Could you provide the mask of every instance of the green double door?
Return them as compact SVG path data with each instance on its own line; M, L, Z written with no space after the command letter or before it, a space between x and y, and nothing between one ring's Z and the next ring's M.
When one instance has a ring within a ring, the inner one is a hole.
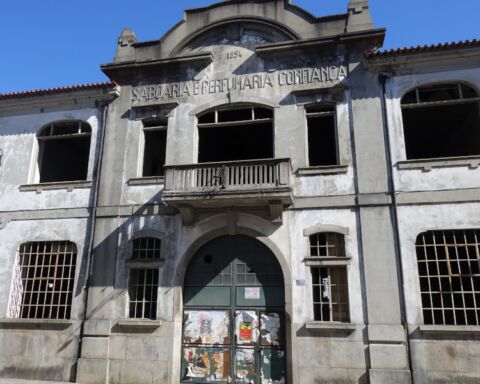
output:
M183 295L184 305L182 352L182 383L233 383L286 384L285 351L284 284L281 268L271 251L262 243L252 238L244 236L222 236L204 245L193 258L186 272Z

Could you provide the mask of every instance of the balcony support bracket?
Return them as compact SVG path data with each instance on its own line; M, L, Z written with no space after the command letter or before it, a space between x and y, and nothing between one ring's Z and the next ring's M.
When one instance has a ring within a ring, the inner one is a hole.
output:
M196 219L196 216L194 208L190 206L186 205L180 205L176 208L178 208L182 221L182 223L186 226L190 226L194 224Z
M276 201L268 201L269 205L271 221L274 223L282 224L283 220L283 205L281 201L280 201L274 200Z

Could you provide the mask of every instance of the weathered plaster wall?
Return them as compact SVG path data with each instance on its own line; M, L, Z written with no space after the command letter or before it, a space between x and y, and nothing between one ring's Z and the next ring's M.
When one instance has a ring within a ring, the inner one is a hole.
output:
M470 334L447 335L439 333L435 336L423 334L417 327L423 324L423 319L418 270L415 246L416 239L419 234L428 230L470 229L479 227L480 203L467 203L462 204L423 205L401 206L398 210L402 262L404 278L405 305L410 336L410 342L414 374L418 383L429 383L452 382L473 383L480 380L480 369L478 365L478 357L480 353L480 348L477 336ZM442 327L438 327L439 332Z
M387 116L389 127L393 174L396 191L429 191L466 188L478 188L480 184L480 167L474 169L466 165L435 168L425 172L421 169L398 169L397 162L406 160L405 141L403 130L402 112L400 103L403 96L413 88L424 85L446 82L462 82L471 86L478 91L480 90L480 75L478 69L457 69L448 71L423 73L395 76L388 80L386 89L387 93Z
M90 158L88 170L88 181L92 178L98 129L101 118L101 110L88 108L90 109L73 110L0 117L0 148L3 152L3 163L0 169L0 211L6 211L86 207L89 203L90 189L75 189L71 191L64 190L50 190L39 193L35 191L20 191L18 186L27 184L38 183L39 177L37 164L38 146L36 135L41 128L47 124L55 121L75 119L86 121L91 125L92 131L90 150Z
M14 261L20 245L28 241L61 241L66 240L74 242L77 247L77 259L75 273L75 283L72 307L72 321L63 328L58 329L30 326L17 326L13 323L0 325L0 376L10 378L39 379L58 381L70 381L76 361L78 346L79 322L83 314L83 292L82 287L84 280L83 271L85 260L83 256L85 249L86 220L72 219L57 220L15 221L10 223L0 231L0 242L2 246L0 250L0 309L0 318L6 318Z

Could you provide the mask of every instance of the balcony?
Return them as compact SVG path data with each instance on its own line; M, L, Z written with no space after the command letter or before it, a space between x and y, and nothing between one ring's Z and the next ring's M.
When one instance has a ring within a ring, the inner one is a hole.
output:
M163 195L165 203L178 208L185 224L192 224L195 219L195 211L199 209L225 208L232 207L269 207L272 222L281 222L282 212L284 208L292 203L292 173L290 159L263 159L261 160L248 160L193 164L185 165L165 166L165 190Z

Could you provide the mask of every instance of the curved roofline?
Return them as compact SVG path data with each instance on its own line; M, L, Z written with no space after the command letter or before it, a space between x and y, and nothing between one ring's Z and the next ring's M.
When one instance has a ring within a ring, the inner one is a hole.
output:
M195 39L202 34L207 32L215 28L223 25L232 24L238 22L249 22L266 25L267 26L272 27L281 32L287 36L292 40L300 40L298 34L288 27L274 20L261 17L251 16L236 16L223 19L199 29L193 33L189 35L184 39L177 44L170 54L170 57L178 55L178 54L187 44Z
M313 22L317 21L320 17L317 17L311 13L300 7L291 3L290 0L254 0L253 2L258 3L258 4L272 2L276 2L283 1L285 8L290 8L294 11L309 19ZM232 4L252 2L251 0L226 0L206 6L193 8L188 9L183 12L188 13L197 13L206 12L219 7L227 6Z

